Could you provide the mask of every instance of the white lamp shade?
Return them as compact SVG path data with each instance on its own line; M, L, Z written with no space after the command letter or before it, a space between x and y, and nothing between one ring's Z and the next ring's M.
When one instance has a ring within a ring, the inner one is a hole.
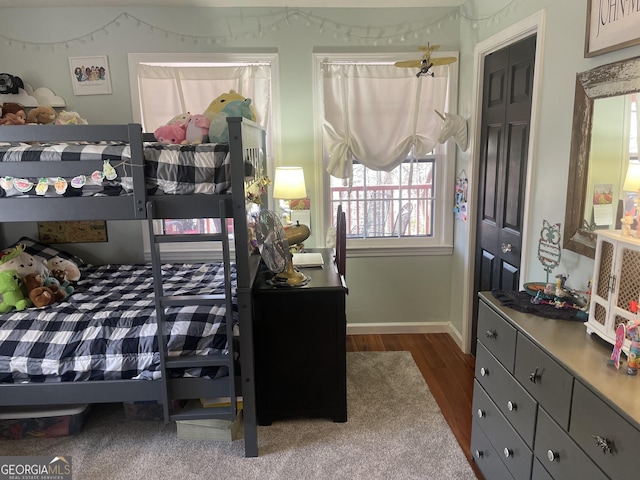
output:
M303 171L302 167L277 167L275 173L273 198L282 199L297 199L306 198L307 195Z
M633 192L637 192L640 188L640 163L635 163L629 163L629 164L623 188L623 191Z

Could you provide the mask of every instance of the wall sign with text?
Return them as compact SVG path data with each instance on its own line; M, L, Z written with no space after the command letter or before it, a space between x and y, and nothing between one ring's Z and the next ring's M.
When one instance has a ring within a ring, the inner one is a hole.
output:
M640 44L640 1L632 0L588 0L585 48L584 57L591 57L635 45Z

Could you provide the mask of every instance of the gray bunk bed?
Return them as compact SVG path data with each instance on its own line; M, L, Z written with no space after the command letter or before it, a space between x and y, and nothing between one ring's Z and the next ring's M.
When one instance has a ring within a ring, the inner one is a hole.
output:
M248 190L264 171L265 137L263 128L243 118L228 118L229 138L227 160L223 168L230 177L230 190L212 194L151 194L145 173L145 149L150 147L140 125L38 126L0 126L0 142L20 142L33 144L114 142L128 146L130 154L126 161L112 163L120 178L129 179L126 195L60 196L37 198L34 194L0 197L0 222L18 222L84 220L136 220L148 222L153 276L153 306L158 363L154 379L104 379L80 381L54 380L0 383L0 409L4 406L53 404L158 401L164 405L165 421L214 418L236 419L237 396L243 396L244 456L258 456L254 372L251 287L261 257L251 251L248 224ZM222 242L224 287L221 292L192 294L175 294L165 289L160 244L193 241ZM171 355L165 315L172 308L208 308L213 305L225 306L224 334L227 343L213 354ZM58 161L0 161L0 178L23 178L74 177L81 163L84 171L103 168L104 160L87 160L81 156L67 162L64 156ZM231 251L226 221L220 221L221 233L198 235L157 235L152 227L155 219L205 218L232 219L235 254ZM171 409L176 400L196 399L205 397L231 397L229 408ZM184 370L222 368L227 369L228 375L184 376ZM234 341L234 323L239 327L239 342ZM232 265L235 265L234 288L232 292ZM232 320L234 308L237 312L237 321ZM0 317L0 329L3 323L3 313Z

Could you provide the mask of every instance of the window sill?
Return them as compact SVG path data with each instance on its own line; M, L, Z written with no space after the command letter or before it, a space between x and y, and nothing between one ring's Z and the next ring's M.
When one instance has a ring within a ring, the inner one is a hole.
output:
M354 240L351 241L347 240L347 257L380 257L403 256L437 256L452 255L453 251L453 246L436 244L430 245L425 245L424 242L420 245L399 241L367 241L369 242Z

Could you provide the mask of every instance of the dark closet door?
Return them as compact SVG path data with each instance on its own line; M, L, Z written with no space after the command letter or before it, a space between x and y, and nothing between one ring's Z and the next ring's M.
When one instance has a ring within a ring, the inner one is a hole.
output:
M494 289L517 290L519 283L522 232L526 181L528 140L529 139L536 37L532 36L486 56L484 67L478 199L474 291L486 291ZM477 336L477 296L474 296L472 350L475 354L475 343Z

